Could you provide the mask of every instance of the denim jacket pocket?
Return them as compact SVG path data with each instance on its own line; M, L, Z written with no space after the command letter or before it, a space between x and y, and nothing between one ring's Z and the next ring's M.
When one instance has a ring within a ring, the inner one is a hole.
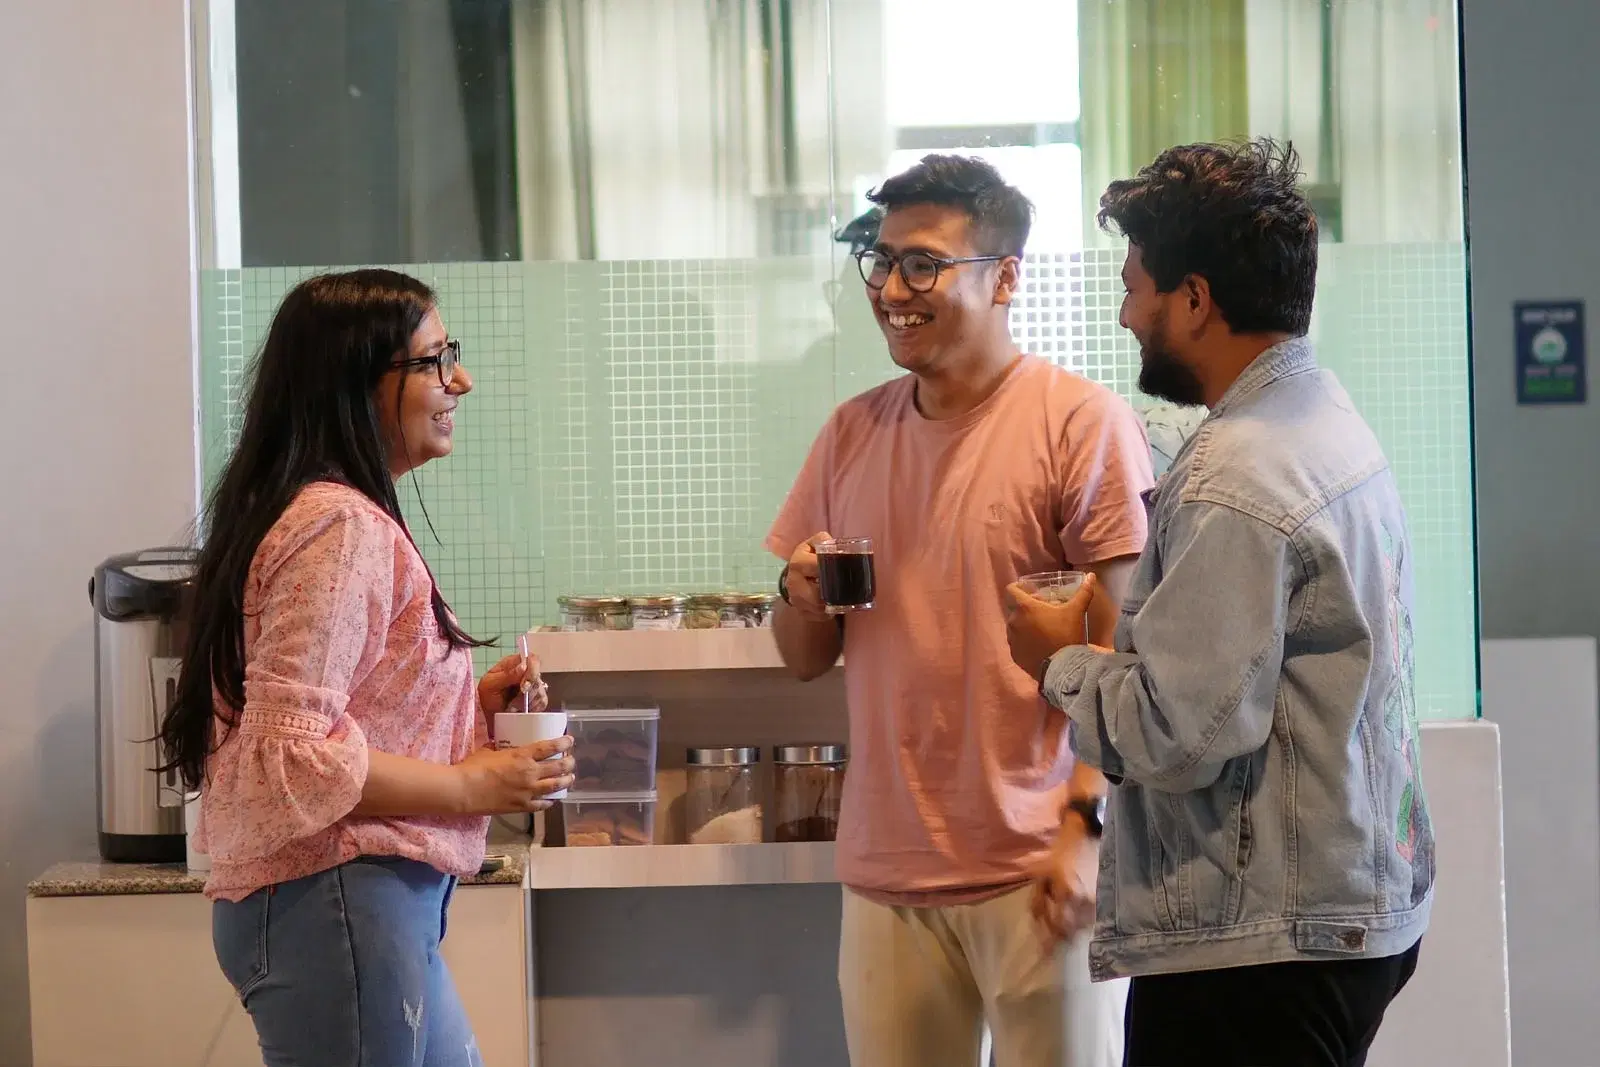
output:
M1226 928L1243 921L1245 876L1255 845L1251 806L1252 760L1234 760L1213 787L1184 794L1159 794L1153 797L1149 847L1153 865L1156 917L1161 929L1173 932Z
M1191 795L1195 825L1205 828L1196 834L1190 868L1195 891L1198 895L1196 910L1200 925L1207 928L1235 926L1243 920L1245 876L1254 846L1254 831L1251 808L1253 760L1245 757L1232 761L1214 787Z
M1238 784L1234 794L1235 813L1234 824L1234 867L1228 890L1225 920L1230 925L1240 923L1243 900L1243 889L1253 846L1253 829L1251 811L1253 764L1250 759L1242 759L1237 777Z
M1176 865L1163 843L1161 834L1153 818L1147 824L1147 849L1153 877L1152 882L1155 892L1156 920L1160 929L1173 933L1179 929L1179 923L1173 907L1173 898L1178 894L1177 887L1173 884Z
M247 1000L250 994L267 977L269 967L268 938L271 886L256 891L238 903L218 899L213 905L213 946L220 968L242 1002Z

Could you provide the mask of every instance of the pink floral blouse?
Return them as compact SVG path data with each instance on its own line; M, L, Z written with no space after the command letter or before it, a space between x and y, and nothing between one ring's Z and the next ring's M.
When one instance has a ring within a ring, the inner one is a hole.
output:
M479 817L363 817L351 815L364 787L370 749L446 764L458 763L487 740L467 650L451 650L431 611L431 580L419 555L401 527L362 494L345 486L319 481L302 490L260 543L245 587L245 705L232 730L215 721L222 742L208 760L198 843L213 861L205 892L212 899L240 900L259 888L320 872L364 854L408 857L455 875L475 874L482 862L488 819Z

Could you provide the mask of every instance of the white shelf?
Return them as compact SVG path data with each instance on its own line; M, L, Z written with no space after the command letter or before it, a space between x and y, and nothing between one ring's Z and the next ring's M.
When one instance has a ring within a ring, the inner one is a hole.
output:
M748 669L778 669L783 667L771 629L713 629L672 631L530 632L528 636L531 650L538 656L542 673L617 672Z
M731 845L676 845L531 848L528 869L528 885L534 890L834 883L834 842L818 843L774 843Z

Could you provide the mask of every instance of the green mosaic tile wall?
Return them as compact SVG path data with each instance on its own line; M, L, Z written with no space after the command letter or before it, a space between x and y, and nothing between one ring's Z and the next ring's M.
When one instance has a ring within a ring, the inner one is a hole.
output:
M837 402L887 378L893 371L848 263L805 257L769 260L457 264L402 266L439 288L445 325L460 339L477 387L457 417L457 452L402 486L402 501L442 586L473 633L509 637L532 624L553 621L561 592L679 591L770 586L775 570L760 542L816 431ZM1339 374L1387 447L1408 501L1418 562L1418 701L1428 718L1469 717L1476 713L1476 612L1473 575L1464 248L1453 245L1324 246L1315 334L1325 363ZM1022 346L1104 382L1136 401L1137 347L1116 322L1121 294L1118 253L1032 256L1012 327ZM316 268L208 272L201 280L203 427L208 474L215 473L237 428L237 404L247 365L282 294ZM420 507L424 503L440 541L430 538Z

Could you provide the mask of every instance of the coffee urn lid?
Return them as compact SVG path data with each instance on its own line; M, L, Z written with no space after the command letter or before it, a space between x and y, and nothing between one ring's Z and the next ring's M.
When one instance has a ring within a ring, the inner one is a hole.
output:
M177 614L193 581L198 558L198 550L186 547L166 547L142 550L110 557L95 569L89 591L97 612L110 621L125 621L141 618L171 618Z

